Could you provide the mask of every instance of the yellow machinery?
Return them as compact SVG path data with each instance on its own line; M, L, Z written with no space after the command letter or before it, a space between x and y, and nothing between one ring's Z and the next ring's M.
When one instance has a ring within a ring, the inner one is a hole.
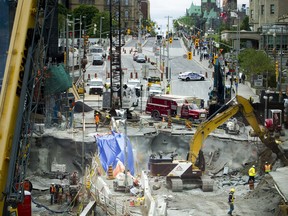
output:
M48 49L47 44L49 38L50 30L41 27L46 25L47 20L52 21L54 12L53 7L58 4L56 0L51 8L52 1L47 1L25 0L18 0L11 34L8 33L10 40L9 51L5 50L7 54L5 69L0 98L0 200L0 215L17 215L17 211L15 208L19 203L23 203L24 199L24 190L26 191L24 184L30 150L30 144L34 127L33 112L36 113L39 97L40 88L43 86L44 72L46 67L45 63L47 62L46 55Z
M188 161L180 162L174 166L170 172L167 176L167 183L172 189L172 191L182 191L183 187L183 183L193 181L202 184L203 191L209 191L213 190L213 182L209 179L202 178L202 173L205 169L205 163L203 154L201 150L204 141L211 132L224 123L238 112L240 111L253 129L256 136L258 136L263 143L274 152L283 163L284 165L288 165L288 160L278 147L277 141L274 137L270 137L268 132L264 127L260 127L256 117L254 113L254 109L248 100L238 95L237 94L236 99L237 103L231 106L224 111L216 114L200 124L197 129L190 143L190 148L188 157Z

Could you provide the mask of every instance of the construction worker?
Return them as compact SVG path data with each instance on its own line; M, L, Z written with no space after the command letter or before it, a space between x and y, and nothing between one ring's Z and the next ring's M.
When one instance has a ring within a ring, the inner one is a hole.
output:
M271 170L271 164L266 161L264 166L264 170L265 174L269 174Z
M51 201L50 199L51 205L54 204L55 195L56 191L56 188L54 183L52 183L50 187L50 191Z
M253 184L255 181L255 177L256 173L255 166L254 164L249 170L248 172L249 176L248 184L250 180L253 180Z
M170 84L168 84L166 88L166 94L170 94Z
M95 115L95 119L96 133L97 131L99 126L100 120L99 114L97 111Z
M229 193L228 200L228 201L230 208L228 212L229 216L230 214L231 216L234 209L234 199L235 199L234 195L235 189L233 188L231 188Z

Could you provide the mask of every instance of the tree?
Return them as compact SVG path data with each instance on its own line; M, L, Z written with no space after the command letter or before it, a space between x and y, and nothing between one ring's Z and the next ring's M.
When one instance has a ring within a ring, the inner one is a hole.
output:
M96 37L100 38L100 27L101 17L103 17L102 20L102 28L101 33L102 33L101 37L103 38L106 37L106 34L109 34L110 30L110 16L108 11L103 11L105 12L101 12L95 15L92 20L93 25L92 28L88 29L88 33L89 35L93 35L93 31L94 25L95 24L97 25L96 29L97 29L96 33Z
M245 51L240 52L239 56L239 62L241 70L245 71L246 76L251 77L254 75L261 75L266 76L268 73L268 85L271 87L275 87L276 83L273 82L273 76L275 81L275 68L273 60L262 50L248 49L243 50Z
M251 31L249 24L249 18L247 15L243 20L240 26L241 31L242 30Z
M74 9L73 11L73 15L75 18L79 18L81 16L85 16L85 21L84 19L85 26L89 28L93 23L93 19L98 13L99 15L99 11L95 6L87 5L80 5L80 6Z
M58 4L58 27L59 31L63 33L64 35L65 29L66 17L68 13L68 9L62 4Z

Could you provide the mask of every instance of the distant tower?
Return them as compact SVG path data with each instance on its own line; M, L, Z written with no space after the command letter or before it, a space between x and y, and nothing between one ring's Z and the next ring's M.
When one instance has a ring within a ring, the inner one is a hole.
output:
M222 3L223 7L223 11L233 11L237 10L237 0L223 0L223 5Z

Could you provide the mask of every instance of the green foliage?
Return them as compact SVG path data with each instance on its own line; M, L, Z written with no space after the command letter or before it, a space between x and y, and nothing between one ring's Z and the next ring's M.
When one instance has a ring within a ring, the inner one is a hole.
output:
M263 51L262 50L246 49L240 53L238 57L239 57L239 62L241 70L244 70L246 75L250 77L257 74L258 75L265 75L268 73L269 78L273 77L275 73L275 69L273 60ZM270 84L268 85L272 87L272 83L268 83Z
M241 31L242 30L251 31L250 27L249 26L249 18L247 15L243 20L240 26Z
M64 32L65 30L66 17L69 11L68 10L63 4L58 4L58 28L60 32Z
M193 17L186 16L182 16L184 17L181 17L178 19L180 23L185 24L183 25L191 26L195 25L195 20L194 22Z
M95 6L87 5L80 5L80 6L74 9L73 11L73 15L75 18L79 18L81 15L82 17L84 16L86 17L84 21L84 22L86 26L90 26L93 22L93 18L99 13L99 11Z
M107 11L104 12L96 13L92 20L91 25L91 26L87 28L87 34L91 36L100 38L100 21L102 16L102 33L101 37L104 38L106 38L106 34L109 34L110 30L110 19L109 12ZM96 24L96 33L94 36L94 24Z
M66 16L68 12L68 9L62 4L58 4L58 15L61 14L61 15L65 15Z

